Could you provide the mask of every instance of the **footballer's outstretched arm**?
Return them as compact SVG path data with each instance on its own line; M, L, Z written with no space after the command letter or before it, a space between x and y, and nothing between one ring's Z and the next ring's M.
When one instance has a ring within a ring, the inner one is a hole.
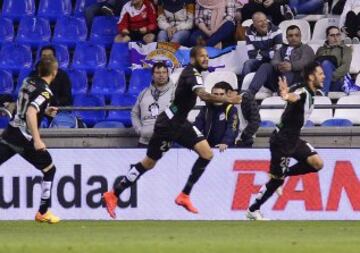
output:
M240 104L241 102L241 96L234 93L234 95L221 97L214 95L205 91L206 90L202 87L200 87L195 89L195 92L200 98L202 100L205 102L216 103L221 103Z
M282 98L284 100L291 103L298 102L296 101L300 100L300 96L298 94L289 92L289 90L286 78L279 77L279 81L278 81L280 93L280 95Z

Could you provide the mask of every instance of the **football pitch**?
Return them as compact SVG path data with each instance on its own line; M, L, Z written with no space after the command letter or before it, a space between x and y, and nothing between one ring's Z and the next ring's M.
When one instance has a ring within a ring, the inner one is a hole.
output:
M40 224L30 221L0 221L0 252L52 253L59 252L114 252L118 253L135 252L197 253L222 252L226 253L233 252L239 253L250 252L299 253L310 252L323 253L360 252L360 221L327 221L321 222L305 221L278 221L256 222L234 221L125 221L64 221L56 225Z

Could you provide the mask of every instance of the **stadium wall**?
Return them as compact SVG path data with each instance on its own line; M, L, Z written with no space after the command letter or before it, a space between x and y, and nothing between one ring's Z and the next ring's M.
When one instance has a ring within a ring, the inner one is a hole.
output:
M215 156L204 175L194 189L192 195L193 203L198 207L200 214L194 215L175 205L173 200L181 190L188 176L192 165L196 158L195 153L184 149L174 149L169 151L159 163L155 170L149 172L135 185L121 196L120 207L117 211L119 220L242 220L246 210L260 188L268 179L267 173L270 156L268 149L230 149L223 153L215 151ZM272 219L289 220L360 220L360 149L318 149L319 154L324 158L325 167L319 174L288 178L285 184L282 197L274 196L264 206L263 213ZM101 203L101 193L107 190L127 172L129 164L137 161L143 157L145 150L141 149L50 149L57 168L57 173L53 187L52 210L63 219L109 219L107 214ZM20 157L16 156L1 166L0 175L0 220L32 219L39 204L41 174Z

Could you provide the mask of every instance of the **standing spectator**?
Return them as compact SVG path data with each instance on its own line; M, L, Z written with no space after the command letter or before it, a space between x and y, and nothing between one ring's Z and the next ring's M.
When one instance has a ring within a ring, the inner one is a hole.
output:
M154 42L156 30L157 30L156 13L155 9L152 3L148 0L132 0L125 4L121 12L120 17L118 23L118 28L119 34L115 38L115 42L141 41L147 43Z
M190 0L160 0L158 8L158 24L160 31L158 35L158 42L166 42L168 41L178 43L182 45L187 45L189 37L191 32L189 31L193 28L194 16L194 3Z
M135 104L131 112L132 123L136 133L140 135L139 144L140 147L144 147L148 145L151 136L152 136L154 129L154 125L158 115L167 108L170 104L172 102L175 90L175 86L169 78L169 75L167 67L165 63L160 62L154 64L152 70L153 76L153 80L150 86L142 91L139 95Z
M72 97L71 82L69 77L65 71L59 68L55 77L52 81L50 86L49 86L54 96L51 99L50 105L54 106L70 106L73 102ZM51 58L56 58L56 53L55 49L51 46L43 46L40 51L40 59ZM38 76L38 72L37 68L38 66L36 64L35 70L30 73L30 76Z
M293 11L295 15L300 14L322 14L324 6L324 0L289 0L289 4Z
M299 27L295 25L290 25L286 31L286 37L288 41L289 45L283 45L276 53L271 63L266 63L262 64L256 73L249 87L249 91L254 95L258 92L261 87L265 86L273 91L278 91L277 80L280 75L286 77L287 83L290 85L302 81L301 74L305 66L312 62L315 57L313 50L310 46L301 43L301 32Z
M316 57L317 61L321 63L325 76L323 87L322 91L327 95L329 91L341 91L344 80L344 76L349 72L352 56L351 48L347 46L342 42L341 37L341 33L339 28L335 26L331 26L327 28L326 33L327 39L322 47L319 48L316 53Z
M90 31L92 24L92 22L95 16L103 16L101 15L108 16L119 16L121 11L123 7L129 0L97 0L97 3L90 5L85 8L85 17L88 29Z
M275 51L281 47L283 42L282 37L282 33L280 29L267 20L267 18L265 14L261 12L257 12L252 16L253 24L247 28L246 35L246 45L247 47L249 60L247 60L244 64L241 78L244 78L247 74L255 71L264 63L270 62L274 55Z
M195 24L197 28L190 37L190 41L191 45L206 45L212 47L216 46L221 48L221 42L227 42L228 40L233 38L235 27L234 19L235 13L235 4L234 0L197 0L195 7Z
M345 4L344 9L340 17L339 26L344 33L350 38L353 40L353 43L359 43L360 35L360 1L358 0L347 0Z
M220 152L224 151L229 147L235 146L235 139L238 133L238 126L239 122L238 117L238 112L236 108L231 104L217 103L213 103L209 104L202 108L194 123L194 124L205 136L208 141L210 146L219 148ZM226 97L226 85L230 85L225 82L219 82L212 87L211 93L217 96L222 97Z

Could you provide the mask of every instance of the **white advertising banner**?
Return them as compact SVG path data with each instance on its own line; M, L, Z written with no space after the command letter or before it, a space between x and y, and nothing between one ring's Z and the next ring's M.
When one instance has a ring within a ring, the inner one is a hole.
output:
M185 184L193 164L197 157L195 153L184 149L174 149L169 151L153 170L145 174L133 187L122 194L117 211L118 220L141 220L145 219L164 220L243 220L246 210L260 188L268 179L268 171L270 155L268 149L230 149L223 153L215 151L215 156L200 180L195 186L191 195L193 203L199 210L199 214L192 214L174 204L174 200ZM282 197L275 195L262 207L262 212L271 219L290 220L360 220L360 149L318 149L325 165L320 173L288 178L284 184ZM63 219L110 219L101 204L101 193L112 187L119 177L126 174L130 164L139 161L146 154L144 149L52 149L50 151L57 168L52 194L52 210ZM0 166L0 220L33 219L39 205L41 185L41 173L35 169L18 155Z

